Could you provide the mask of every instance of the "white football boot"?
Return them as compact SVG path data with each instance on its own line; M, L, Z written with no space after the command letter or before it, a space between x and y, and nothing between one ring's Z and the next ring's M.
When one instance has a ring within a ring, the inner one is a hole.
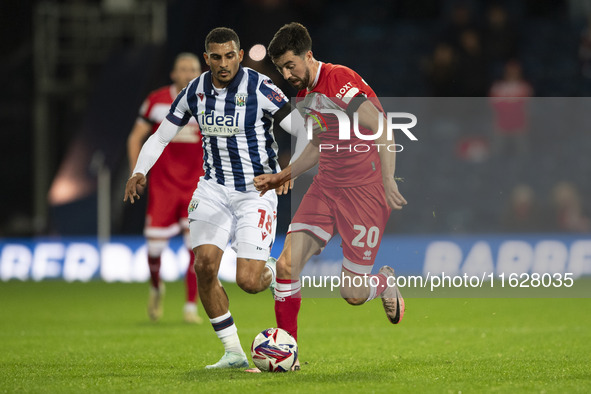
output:
M273 257L269 257L265 265L265 266L269 268L272 274L272 279L270 283L269 287L272 293L274 294L274 290L276 286L276 264L277 260Z
M400 323L405 311L405 303L398 288L396 285L386 288L381 295L381 297L384 309L388 318L391 323L396 324ZM388 266L383 266L379 271L379 273L385 275L387 278L390 277L394 278L394 269Z
M242 354L233 352L226 352L216 364L208 365L204 368L209 369L220 369L243 368L247 368L249 365L248 360L245 354L243 352Z

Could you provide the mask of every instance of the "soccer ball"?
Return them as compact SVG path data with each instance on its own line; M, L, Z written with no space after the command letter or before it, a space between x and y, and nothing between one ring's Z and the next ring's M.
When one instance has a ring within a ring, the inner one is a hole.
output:
M251 355L254 363L261 371L276 372L288 372L297 360L298 348L295 338L286 331L280 328L270 328L263 331L256 336L251 346Z

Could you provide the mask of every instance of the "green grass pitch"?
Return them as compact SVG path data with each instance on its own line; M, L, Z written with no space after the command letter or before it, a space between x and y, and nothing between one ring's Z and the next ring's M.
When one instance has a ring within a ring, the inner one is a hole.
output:
M65 392L187 392L214 393L250 392L263 393L294 392L429 392L446 393L497 392L534 392L538 393L591 392L591 299L477 298L407 298L407 314L400 326L393 326L386 319L379 300L355 308L338 299L304 299L300 315L300 355L303 366L300 372L281 374L251 374L240 371L206 371L203 366L218 360L223 350L210 325L193 326L182 323L183 283L168 283L164 317L159 323L149 323L145 310L148 291L147 284L66 283L49 281L40 283L11 281L0 283L0 392L60 393ZM248 295L232 284L226 284L231 310L238 326L243 348L249 353L250 342L259 331L275 325L271 293Z

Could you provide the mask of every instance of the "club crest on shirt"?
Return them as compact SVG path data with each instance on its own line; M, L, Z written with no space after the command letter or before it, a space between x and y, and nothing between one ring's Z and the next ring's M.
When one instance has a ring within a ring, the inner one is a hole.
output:
M197 199L192 199L188 207L188 212L189 214L193 212L197 207L199 203L199 200Z
M246 105L247 98L248 94L244 93L237 93L235 96L235 105L239 107L242 107Z

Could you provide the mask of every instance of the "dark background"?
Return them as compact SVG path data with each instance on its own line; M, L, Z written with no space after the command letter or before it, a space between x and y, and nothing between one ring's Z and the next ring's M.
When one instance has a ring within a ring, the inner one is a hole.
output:
M591 53L587 36L587 15L591 10L585 1L535 0L513 1L464 1L432 0L362 1L262 0L211 2L180 0L161 2L166 13L165 42L141 42L124 32L101 47L90 39L82 46L86 51L72 54L70 61L58 62L53 76L66 81L45 96L49 104L44 147L47 191L35 187L35 141L36 103L41 85L36 69L48 64L39 54L35 14L43 5L74 6L81 10L104 10L106 1L30 1L2 2L0 16L0 87L0 125L4 142L0 146L2 190L0 197L0 236L77 235L96 234L96 152L100 152L111 175L111 231L115 234L141 234L144 207L122 205L123 188L128 172L125 144L143 97L150 91L169 82L168 75L175 55L186 50L201 55L206 32L217 26L230 26L238 32L245 52L256 43L268 44L275 31L285 23L298 20L310 29L316 59L346 65L358 72L381 97L486 97L493 82L501 77L507 60L517 60L522 66L524 76L538 97L587 97L591 89ZM591 187L590 133L588 129L557 129L551 135L529 131L530 155L491 156L489 152L491 135L489 130L449 134L433 129L420 136L420 147L399 155L397 174L406 180L399 186L411 204L392 218L388 229L400 233L463 233L508 231L549 232L587 232ZM528 226L512 227L505 219L512 191L519 185L526 185L533 195L529 202L537 208ZM48 190L65 168L80 174L79 195L70 201L52 201ZM581 226L566 226L556 216L556 187L565 182L570 186ZM245 64L269 75L289 96L295 93L266 60L258 63L245 58ZM484 141L485 153L476 159L463 154L460 149L466 138ZM439 46L450 48L454 67L445 68L433 60ZM279 231L284 231L289 220L289 199L282 198ZM500 7L508 19L501 25L490 24L490 14L493 7ZM465 50L461 39L467 30L477 39L476 51ZM47 212L40 215L34 201L37 195L48 196ZM75 38L63 35L56 42L67 47ZM108 37L112 30L97 28L96 35ZM586 114L585 99L580 99L580 111L572 115ZM289 141L278 134L280 146L287 147ZM124 17L133 19L133 7ZM137 0L131 6L150 3ZM546 149L552 143L557 149Z

